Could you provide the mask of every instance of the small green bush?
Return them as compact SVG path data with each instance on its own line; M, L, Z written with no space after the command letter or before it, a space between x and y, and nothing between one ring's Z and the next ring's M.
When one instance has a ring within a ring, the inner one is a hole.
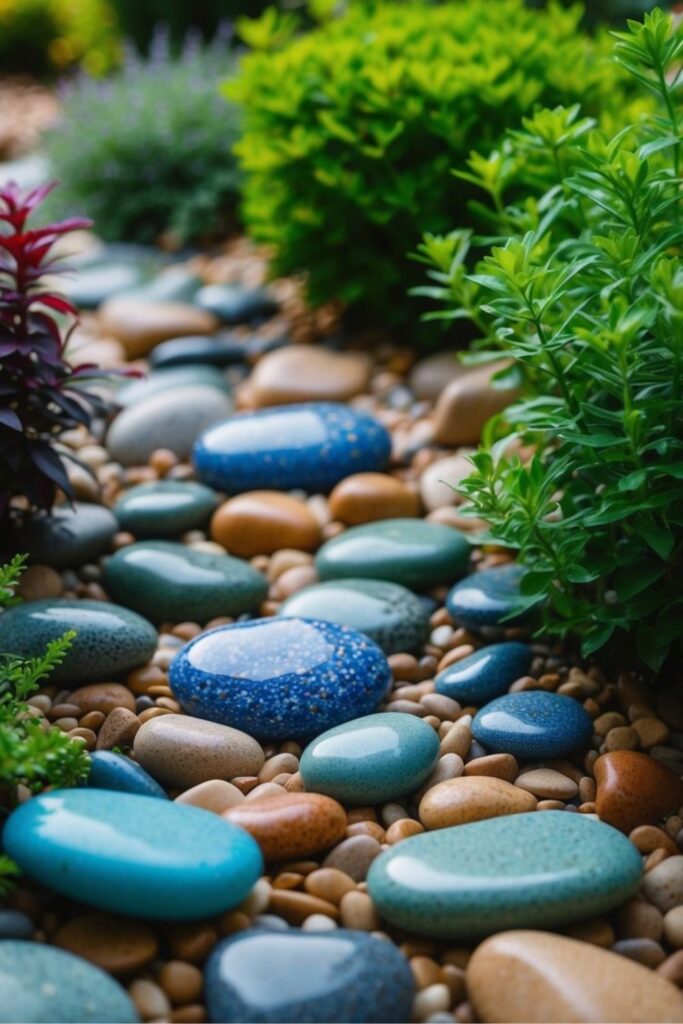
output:
M154 242L165 233L178 243L222 236L233 223L239 175L230 151L238 131L238 111L219 95L218 87L232 61L224 38L218 38L206 49L189 39L178 57L172 55L167 35L158 35L148 60L129 53L121 69L108 78L100 80L83 75L66 88L62 120L48 136L46 148L52 171L61 184L58 195L58 214L84 213L95 221L95 230L107 240Z
M683 198L680 188L683 116L678 82L683 54L683 37L668 16L657 10L616 38L616 58L660 99L660 109L610 138L574 109L544 110L527 119L499 152L472 161L467 176L489 195L491 212L487 228L505 240L467 274L468 232L426 239L421 254L432 266L429 294L445 303L442 317L473 319L483 336L477 358L500 357L501 348L516 360L514 371L526 386L526 396L487 426L486 446L473 457L475 472L461 487L473 513L488 522L492 540L518 550L526 568L521 591L529 605L544 601L546 631L579 635L586 656L612 640L623 656L633 639L639 659L656 672L683 641ZM531 458L510 454L520 447L534 453Z
M242 216L253 237L276 246L276 270L286 273L307 271L311 301L316 304L337 297L382 324L414 325L418 314L415 303L406 300L405 290L416 278L405 254L414 249L424 230L441 231L466 218L469 186L454 188L448 172L462 165L472 149L485 150L498 142L506 129L537 104L584 103L588 110L617 109L623 103L622 76L606 58L603 42L592 41L578 29L582 10L552 3L546 11L528 10L522 0L460 0L431 6L423 0L378 4L354 3L344 16L272 50L263 31L262 50L245 57L240 76L226 91L244 106L244 137L235 148L246 175ZM252 30L246 40L252 43L259 34Z

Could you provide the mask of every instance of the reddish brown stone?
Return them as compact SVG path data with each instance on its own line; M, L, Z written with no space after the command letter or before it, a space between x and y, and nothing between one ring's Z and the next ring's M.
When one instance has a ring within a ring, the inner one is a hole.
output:
M346 828L346 814L341 805L327 796L309 793L288 793L283 791L281 796L263 798L246 802L224 813L223 818L247 830L258 842L266 860L280 860L305 856L331 847L344 836Z
M598 757L594 767L595 779L597 784L596 809L599 818L628 834L638 826L654 823L683 804L683 780L664 764L645 754L630 750L616 750Z

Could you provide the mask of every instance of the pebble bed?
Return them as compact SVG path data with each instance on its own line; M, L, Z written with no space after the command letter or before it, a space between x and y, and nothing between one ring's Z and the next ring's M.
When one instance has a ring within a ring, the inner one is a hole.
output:
M672 688L651 689L625 671L611 675L534 636L534 622L505 623L519 575L504 551L469 546L472 527L450 486L468 472L465 458L496 398L482 372L461 370L450 352L427 358L377 337L342 340L333 307L311 315L291 280L263 291L264 259L243 242L139 281L134 294L110 290L104 266L135 265L134 254L96 250L71 287L86 313L73 341L74 361L136 366L150 375L113 391L113 420L64 438L83 465L70 469L78 503L12 541L32 556L20 590L25 602L0 616L0 648L29 654L71 625L80 633L60 672L30 702L36 718L75 737L92 755L89 786L22 800L4 830L3 845L27 873L0 910L0 1021L396 1021L437 1024L506 1021L683 1021L683 701ZM18 964L24 985L10 984Z

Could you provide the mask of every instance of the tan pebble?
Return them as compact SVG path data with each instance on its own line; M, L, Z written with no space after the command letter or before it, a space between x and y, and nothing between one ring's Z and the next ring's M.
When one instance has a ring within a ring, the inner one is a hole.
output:
M282 601L300 590L317 582L319 578L315 566L310 565L291 568L284 572L271 587L270 594L271 598Z
M355 891L344 893L340 902L341 924L347 928L370 932L379 928L379 917L370 897L366 893Z
M260 878L254 885L247 896L242 902L239 909L250 917L266 912L270 899L272 887L269 881L265 878Z
M137 715L122 707L118 707L111 711L102 725L97 738L97 750L112 750L115 746L126 750L132 746L135 736L141 725Z
M448 1010L451 1005L451 995L450 990L446 984L441 982L429 986L416 994L413 1001L413 1020L417 1022L425 1022L434 1014Z
M52 938L55 945L85 959L111 974L120 975L138 970L154 959L158 951L158 943L152 931L143 924L106 914L90 914L74 918L59 928Z
M63 593L64 587L61 576L52 568L46 565L36 564L25 569L21 577L17 591L18 596L28 602L43 599L52 599L60 597Z
M676 951L672 954L656 968L657 974L665 978L678 987L683 987L683 949Z
M317 794L301 793L285 793L281 796L245 803L226 812L224 818L248 831L260 845L264 856L268 860L280 860L308 855L330 847L343 837L346 827L346 815L341 805L329 797Z
M371 863L378 856L381 851L380 843L375 839L367 835L349 837L337 845L327 856L323 862L323 867L333 867L339 869L358 883L365 879Z
M471 454L471 450L464 449L456 454L437 459L424 468L420 476L419 487L423 505L429 512L440 508L457 505L463 502L462 496L457 493L456 488L464 478L470 475L472 471L472 466L467 456Z
M656 746L665 744L669 737L669 729L663 722L656 718L650 717L645 717L635 720L632 724L633 730L637 733L640 745L643 749L647 750Z
M54 704L45 712L46 716L50 721L55 722L60 719L66 717L71 718L75 717L78 718L81 714L80 708L76 705L64 702L58 704Z
M97 737L94 731L80 727L76 727L68 732L69 737L73 740L83 741L83 743L88 751L94 751L96 746Z
M362 836L366 836L371 837L381 843L385 841L385 831L378 823L370 821L361 821L348 826L346 833L347 837Z
M271 583L275 582L282 574L290 569L303 566L310 567L314 557L309 553L294 549L282 548L273 553L268 562L268 566L266 572L267 579Z
M523 772L515 781L516 786L526 790L539 798L568 800L577 795L579 788L575 782L558 772L548 768L539 768Z
M605 747L607 751L626 750L635 750L639 744L639 740L638 733L631 726L624 726L611 729L607 734L605 738Z
M658 848L648 855L646 856L643 867L646 875L670 856L667 850L663 848Z
M442 978L442 969L436 961L426 956L416 956L410 959L409 964L416 986L420 990L426 988L430 985L441 982Z
M218 326L218 321L213 315L187 303L178 302L144 301L123 296L114 296L103 303L98 314L102 333L118 340L124 346L129 360L145 356L153 347L162 341L177 337L212 334Z
M207 1012L204 1004L195 1003L182 1006L174 1009L170 1016L170 1024L205 1024L207 1017Z
M392 845L405 839L423 832L424 828L422 824L414 819L407 818L395 822L387 829L385 839L388 844Z
M383 473L368 472L354 474L341 481L330 494L329 507L332 518L350 526L385 519L405 517L414 517L420 515L420 499L414 490L397 478Z
M79 726L79 722L77 718L70 717L68 718L59 718L53 722L53 726L64 732L69 732L78 728Z
M630 901L619 911L617 920L618 934L621 939L644 937L659 941L663 934L663 914L656 906L641 899L635 899Z
M146 695L152 686L159 685L166 685L168 680L166 673L161 670L158 666L151 664L130 673L127 678L127 684L130 690L136 695Z
M106 716L103 712L96 711L94 712L89 712L82 716L79 721L80 727L92 730L97 731L105 720Z
M148 461L149 465L162 477L172 468L177 465L179 461L174 452L166 448L158 448L151 452Z
M676 906L683 904L683 856L678 855L669 857L648 872L643 882L643 890L646 897L664 913Z
M465 767L463 759L457 754L446 754L440 757L434 769L420 792L421 795L429 789L438 784L449 779L460 777L463 773Z
M338 927L337 922L323 914L314 913L307 917L301 925L302 931L315 932L333 931Z
M173 626L172 630L172 634L186 641L193 639L200 634L202 630L200 625L196 622L188 621Z
M664 932L667 942L676 949L683 947L683 905L672 908L667 912L663 919L663 924Z
M446 735L441 741L440 746L440 755L451 753L458 754L461 758L465 759L469 751L472 737L470 725L467 721L460 719L451 726Z
M91 711L99 711L108 714L116 708L121 707L133 712L135 711L135 698L128 688L120 684L112 682L87 685L72 692L69 697L69 702L79 708L82 715Z
M659 848L663 848L667 850L669 854L674 855L678 854L679 850L676 843L667 832L660 828L653 825L641 825L632 830L629 834L629 838L639 851L644 854L648 854Z
M403 806L397 803L387 803L382 807L381 814L382 822L386 828L390 827L394 822L409 818L409 814Z
M304 876L298 873L285 871L278 874L272 884L272 888L277 890L290 889L297 889L304 880Z
M245 930L251 926L251 918L243 910L233 910L224 913L219 920L218 925L221 935L226 936Z
M322 536L319 524L306 503L281 492L264 490L246 492L230 499L218 508L212 517L210 529L212 538L219 543L231 554L247 559L258 554L271 554L283 547L297 548L306 551L313 551L321 544Z
M562 801L549 799L539 800L536 809L538 811L561 810L559 811L565 810L566 806Z
M498 389L491 385L491 377L507 364L500 360L483 366L467 367L463 373L447 384L437 400L434 413L433 438L438 444L454 447L479 443L481 432L486 422L517 398L519 392L514 389Z
M443 828L505 815L533 811L537 801L533 795L501 779L482 776L471 776L446 781L428 790L420 802L419 809L420 822L428 829Z
M357 351L337 352L320 346L290 344L266 354L259 360L240 395L241 400L250 408L260 408L300 402L321 401L345 402L367 390L371 366L371 361L366 353Z
M273 781L277 775L284 772L293 774L297 772L299 768L299 762L297 757L289 753L281 753L268 759L258 774L258 778L260 783Z
M312 872L305 878L304 889L310 894L333 904L338 905L345 894L355 890L355 881L342 871L335 868L322 868Z
M683 819L678 815L670 815L664 824L664 828L670 837L675 838L678 834L683 826Z
M396 681L417 682L419 677L419 667L417 659L412 655L403 652L390 655L387 659L391 668L393 676Z
M469 644L461 644L448 651L439 661L437 667L437 671L441 672L450 666L464 659L473 653L475 649L473 645Z
M274 782L260 783L252 789L247 795L247 800L251 802L261 800L265 798L274 799L288 794L284 787Z
M214 927L200 922L196 922L171 926L166 933L166 938L172 955L178 959L195 963L203 961L218 940L218 933Z
M176 803L198 807L217 814L221 814L225 811L244 802L244 795L236 786L222 779L211 779L190 788L176 797Z
M595 780L586 776L580 780L578 788L581 800L585 802L594 802L596 795L596 787Z
M333 904L304 892L288 890L272 890L269 911L277 914L293 925L300 925L305 919L313 914L322 914L335 920L339 919L339 909Z
M292 775L290 777L284 785L287 792L305 792L305 787L300 772L297 771Z
M442 721L455 721L455 717L461 712L461 705L456 701L446 695L434 693L428 693L420 697L420 702L430 714L434 714Z
M159 983L174 1006L195 1002L201 997L203 986L203 979L201 971L193 964L178 960L169 960L161 967L158 977Z
M519 773L519 768L516 758L510 754L500 753L474 758L465 765L464 770L465 776L485 776L498 778L513 784Z
M144 724L152 719L158 718L172 714L172 712L167 709L159 707L152 707L145 710L138 715L139 720L141 724Z
M440 969L443 982L448 985L451 995L451 999L452 1003L457 1003L462 1001L466 994L466 977L464 969L458 967L453 964L443 964Z
M421 704L412 701L397 699L387 704L386 711L388 712L405 713L413 715L420 718L426 717L427 713L426 709Z
M129 986L128 993L143 1021L164 1020L171 1014L171 1003L162 988L147 979L138 978Z
M242 793L246 795L258 786L258 780L256 776L234 776L231 781Z

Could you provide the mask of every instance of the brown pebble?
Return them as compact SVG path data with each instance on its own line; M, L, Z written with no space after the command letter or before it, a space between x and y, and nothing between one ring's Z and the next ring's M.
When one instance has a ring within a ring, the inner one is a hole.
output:
M583 922L579 922L565 928L566 936L585 942L608 949L612 946L616 939L614 930L610 923L602 919L595 919Z
M218 779L212 779L197 785L183 792L175 799L176 803L198 807L217 814L221 814L233 807L243 803L245 798L243 793L234 785L224 780Z
M281 753L267 759L258 775L258 779L260 783L269 782L274 780L278 774L285 772L293 774L299 770L299 759L290 753Z
M599 818L628 834L639 825L652 824L683 804L683 780L667 767L646 754L629 750L613 751L598 758L594 766L594 773L597 786L596 807Z
M210 530L212 538L223 546L229 553L248 559L259 554L270 554L284 547L313 551L320 545L322 538L320 526L305 502L280 492L263 490L246 492L230 499L218 508L212 517Z
M339 843L327 856L323 862L323 867L334 867L345 873L355 881L360 882L364 880L371 864L381 851L380 843L375 839L367 835L348 838Z
M304 892L288 890L272 890L269 907L269 911L277 914L293 925L301 925L306 918L313 914L322 914L335 920L339 920L339 910L334 904Z
M639 743L638 733L630 726L622 726L610 730L605 737L605 748L607 751L630 750L634 750L638 747Z
M643 717L636 720L632 723L633 730L637 733L640 745L643 749L647 750L655 746L666 744L669 736L669 730L665 723L658 719L653 717Z
M148 964L158 954L158 944L152 930L140 923L106 914L90 914L74 918L59 928L52 938L55 945L85 959L111 974L121 975L136 971Z
M132 746L135 736L142 725L136 714L122 707L118 707L111 711L102 725L98 734L96 748L98 750L111 750L115 747L119 747L125 750Z
M464 770L465 776L484 776L498 778L513 784L519 773L519 767L516 759L512 754L500 753L474 758L465 765Z
M280 890L285 889L297 889L304 880L304 876L298 873L292 872L282 872L273 880L272 888Z
M144 978L139 978L134 980L128 989L128 993L143 1021L157 1021L167 1019L171 1012L171 1005L164 991L158 985Z
M182 1006L174 1009L170 1016L170 1024L205 1024L207 1017L207 1012L206 1007L202 1004L194 1003Z
M683 948L672 954L656 968L657 974L665 978L678 987L683 987Z
M550 768L538 768L523 772L515 781L516 786L525 790L539 798L562 800L568 800L577 795L579 787L573 780Z
M458 754L461 758L465 759L470 749L472 736L469 722L459 718L448 730L440 744L440 756L450 753Z
M330 797L309 793L288 793L284 791L282 796L247 802L226 812L225 819L245 829L255 838L267 860L280 860L305 856L329 848L342 838L346 829L346 815L342 806Z
M159 972L158 980L171 1002L174 1006L193 1003L201 997L203 985L202 972L193 964L179 960L171 960L164 963Z
M346 832L347 837L362 836L367 836L372 838L381 843L385 841L385 831L378 823L370 821L359 821L347 827Z
M342 871L335 868L320 868L307 875L304 882L304 889L310 894L333 904L338 905L344 895L356 888L354 880Z
M151 664L131 672L127 677L127 685L134 694L139 696L147 694L150 689L155 685L167 685L167 676L157 665Z
M664 951L659 943L650 938L642 937L635 937L617 941L612 947L612 951L652 969L660 965L666 958Z
M385 837L387 843L392 845L410 837L424 832L424 826L419 822L410 818L406 818L395 822L387 829Z
M663 916L661 911L654 905L641 899L633 899L620 909L617 920L618 934L620 939L638 938L649 938L659 942L663 933Z
M218 933L214 927L201 922L195 923L189 923L173 925L167 930L166 937L170 951L174 958L193 963L199 963L204 960L218 940Z
M92 712L89 712L82 716L79 721L79 726L90 730L97 731L105 720L106 716L103 712L96 711Z
M341 921L342 927L369 932L379 928L380 924L378 914L370 897L367 893L356 891L345 893L340 902Z
M21 576L17 592L18 596L28 602L43 599L53 599L58 598L63 594L64 588L61 576L56 570L46 565L36 564L26 568Z
M342 480L330 493L329 506L332 518L350 526L384 519L419 516L420 511L420 499L416 492L397 478L387 474L372 472L352 474Z
M70 694L69 702L79 708L82 715L92 711L98 711L108 714L116 708L121 707L131 712L135 712L135 697L127 687L115 682L106 682L81 687Z
M679 850L677 844L666 831L653 825L642 825L632 830L628 836L631 841L641 853L646 854L650 853L659 848L664 848L672 855L678 854Z
M427 791L419 804L419 819L427 829L437 829L512 814L535 811L537 801L533 795L501 779L483 776L469 776L446 781Z

